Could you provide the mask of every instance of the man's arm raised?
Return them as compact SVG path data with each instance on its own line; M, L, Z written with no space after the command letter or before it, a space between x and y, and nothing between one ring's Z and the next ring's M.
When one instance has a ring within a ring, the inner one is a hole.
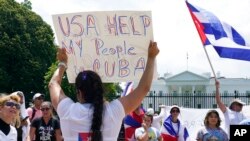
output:
M218 80L215 80L216 92L216 102L219 107L224 114L226 111L226 107L222 101L221 102L219 87L220 89L220 84Z

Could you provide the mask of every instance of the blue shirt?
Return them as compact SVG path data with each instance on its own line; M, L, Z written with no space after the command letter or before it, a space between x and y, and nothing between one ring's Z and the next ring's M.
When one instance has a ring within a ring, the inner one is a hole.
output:
M221 141L227 141L229 140L227 135L225 131L223 129L219 128L213 129L208 128L204 128L200 130L197 135L197 139L202 139L202 141L208 141L212 140Z

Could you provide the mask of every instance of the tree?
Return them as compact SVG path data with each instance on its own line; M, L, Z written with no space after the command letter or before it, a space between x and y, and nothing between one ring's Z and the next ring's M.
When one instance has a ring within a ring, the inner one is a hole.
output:
M40 16L35 13L31 11L31 2L28 0L24 0L24 2L20 4L12 0L0 0L0 87L0 92L4 92L9 93L19 90L23 91L26 95L26 99L31 99L33 95L30 94L40 92L46 94L47 99L49 99L48 90L47 86L50 79L57 66L55 61L56 57L56 47L54 44L54 39L53 32L51 28L48 24L44 22ZM111 83L109 84L105 84L105 89L108 93L107 96L110 101L114 96L122 90L118 84L119 83ZM62 86L66 94L71 94L70 97L75 99L75 90L73 86L68 83L66 74L63 80Z
M17 90L21 90L26 94L30 94L30 92L39 92L44 93L44 76L48 69L55 60L56 49L53 41L54 41L53 31L49 25L43 21L41 17L24 6L18 3L13 0L0 0L0 66L0 92L5 92L10 93ZM24 1L28 3L30 1Z
M21 2L21 6L22 5L27 8L27 9L32 10L32 3L28 0L24 0L24 2Z

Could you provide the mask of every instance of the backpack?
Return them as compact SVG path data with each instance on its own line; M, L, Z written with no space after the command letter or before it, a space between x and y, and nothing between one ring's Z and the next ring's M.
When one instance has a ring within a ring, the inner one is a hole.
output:
M32 115L30 119L30 121L32 121L35 115L36 111L36 110L33 106L32 109Z

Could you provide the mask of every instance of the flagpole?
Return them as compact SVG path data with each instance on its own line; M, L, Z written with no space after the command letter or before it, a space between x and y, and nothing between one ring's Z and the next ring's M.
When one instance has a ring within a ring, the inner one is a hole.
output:
M208 54L206 48L204 44L206 41L207 40L208 40L205 34L204 33L204 27L201 25L200 24L196 17L192 12L189 6L190 4L186 1L187 6L191 15L192 19L197 30L198 34L199 35L201 40L200 40L203 46L203 48L207 57L209 63L212 70L212 72L216 81L216 78L217 80L216 75L214 69Z
M204 50L207 57L209 63L212 70L212 72L214 76L215 80L217 79L214 69L209 56L207 52L206 47L203 45Z

